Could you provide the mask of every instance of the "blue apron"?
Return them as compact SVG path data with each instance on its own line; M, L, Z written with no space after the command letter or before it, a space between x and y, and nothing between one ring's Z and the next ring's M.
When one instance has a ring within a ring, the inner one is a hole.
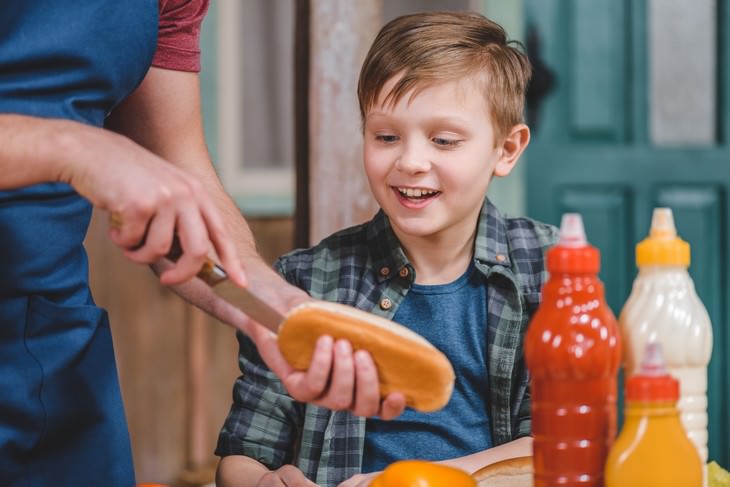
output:
M91 205L66 184L50 183L0 193L0 486L62 486L69 485L130 486L135 484L131 452L106 312L95 306L88 285L87 259L83 245L91 213ZM2 0L0 7L0 112L66 119L102 127L105 116L141 82L151 62L157 40L158 0Z

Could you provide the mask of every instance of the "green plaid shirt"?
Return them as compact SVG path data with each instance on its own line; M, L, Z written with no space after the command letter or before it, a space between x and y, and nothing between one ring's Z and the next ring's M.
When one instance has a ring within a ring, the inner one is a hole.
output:
M487 278L487 333L489 385L488 396L494 446L531 434L529 378L523 358L523 336L529 320L539 303L541 287L546 278L543 252L557 240L556 228L525 218L504 218L486 198L478 223L474 255L475 266ZM220 433L216 452L218 456L245 455L256 459L272 469L291 463L301 469L307 477L321 486L335 486L361 470L366 420L343 411L338 412L297 402L288 395L280 381L263 363L250 339L239 334L241 375L234 384L232 407ZM291 283L307 291L315 298L347 304L391 319L415 278L414 269L407 259L385 215L381 210L370 222L343 230L325 239L313 248L295 251L280 258L274 266Z

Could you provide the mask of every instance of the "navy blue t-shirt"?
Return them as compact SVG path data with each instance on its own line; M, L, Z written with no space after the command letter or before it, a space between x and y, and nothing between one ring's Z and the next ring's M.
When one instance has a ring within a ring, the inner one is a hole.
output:
M392 319L423 336L447 356L454 367L456 378L453 394L446 406L437 412L423 413L409 408L398 418L387 422L373 417L367 420L362 469L363 473L383 470L390 462L405 459L443 460L479 452L492 446L491 431L488 413L488 386L486 338L487 302L486 281L472 264L464 274L453 282L441 285L413 285Z

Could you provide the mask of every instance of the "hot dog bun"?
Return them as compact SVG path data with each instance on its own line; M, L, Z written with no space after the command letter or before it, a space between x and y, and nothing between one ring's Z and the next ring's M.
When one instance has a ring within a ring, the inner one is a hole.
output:
M405 395L408 406L424 412L435 411L446 405L452 393L454 381L454 371L447 357L424 338L407 328L384 318L341 304L319 301L305 303L294 308L287 315L278 330L278 344L283 357L296 369L306 370L309 366L317 340L321 335L328 335L336 339L346 339L352 344L353 350L366 350L371 354L378 371L381 395L384 396L391 392L401 392Z
M479 487L533 487L533 464L531 456L526 456L507 459L502 461L491 464L475 472L473 475Z

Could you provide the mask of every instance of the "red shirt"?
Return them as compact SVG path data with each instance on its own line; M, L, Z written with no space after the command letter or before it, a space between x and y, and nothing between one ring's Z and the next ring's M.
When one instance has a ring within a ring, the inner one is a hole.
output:
M199 45L201 24L208 8L209 0L159 0L159 19L157 48L152 62L153 66L168 69L195 72L200 72L200 50Z

